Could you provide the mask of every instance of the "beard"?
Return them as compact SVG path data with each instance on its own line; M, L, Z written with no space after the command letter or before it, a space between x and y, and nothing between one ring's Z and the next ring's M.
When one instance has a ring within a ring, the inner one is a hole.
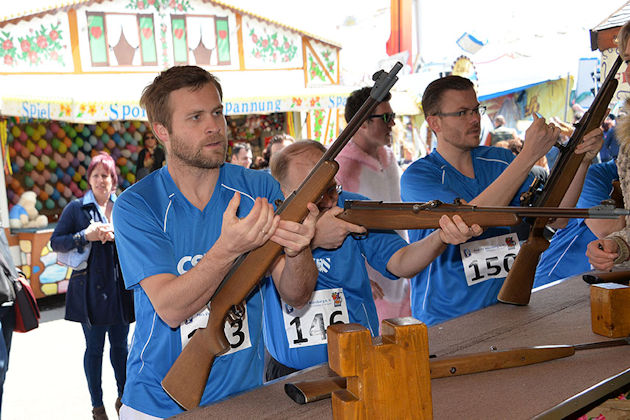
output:
M217 150L210 156L202 154L202 149L194 149L187 145L177 136L171 136L171 146L170 155L176 158L188 166L203 169L215 169L220 167L225 162L227 149L227 139L222 135L218 135L211 137L211 141L222 140L221 148Z

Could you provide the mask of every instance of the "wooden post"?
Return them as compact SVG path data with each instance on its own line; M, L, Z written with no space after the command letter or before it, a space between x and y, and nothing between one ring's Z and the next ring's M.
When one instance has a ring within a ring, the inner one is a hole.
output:
M347 378L347 389L332 392L333 417L337 420L345 419L403 418L412 419L432 419L432 411L427 326L414 318L397 318L382 321L382 336L373 338L365 327L357 324L333 324L328 329L328 343L329 365L337 374Z
M630 287L614 283L603 283L590 286L591 319L593 332L606 337L615 338L627 337L630 333Z

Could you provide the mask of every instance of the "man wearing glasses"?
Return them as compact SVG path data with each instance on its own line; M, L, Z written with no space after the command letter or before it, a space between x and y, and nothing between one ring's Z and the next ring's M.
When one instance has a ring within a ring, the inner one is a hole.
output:
M342 150L336 159L339 164L339 169L336 178L345 190L361 194L374 200L389 201L400 201L400 177L401 171L391 147L392 139L392 129L395 124L395 115L390 104L392 94L388 93L387 97L379 104L368 118L359 128L351 140ZM409 279L389 280L367 264L367 268L372 284L379 320L410 315L409 292ZM348 123L369 96L371 88L366 87L353 92L347 100L345 108L345 118ZM405 238L407 233L402 232Z
M480 118L486 109L478 101L472 81L458 76L448 76L429 83L423 94L422 104L427 122L437 138L437 147L432 153L410 165L401 178L402 200L409 202L425 202L435 199L451 204L457 197L478 206L518 206L521 193L527 190L533 178L529 173L536 161L546 154L558 139L560 130L534 113L532 125L527 130L522 151L516 157L508 149L479 146ZM413 316L430 326L496 303L499 290L520 248L518 238L505 227L486 229L481 236L456 246L444 244L436 234L440 230L409 230L410 241L423 240L438 257L427 268L411 280L411 304ZM585 154L581 165L560 206L573 207L577 201L591 159L597 154L602 143L602 131L597 129L586 135L584 141L576 147L575 154Z

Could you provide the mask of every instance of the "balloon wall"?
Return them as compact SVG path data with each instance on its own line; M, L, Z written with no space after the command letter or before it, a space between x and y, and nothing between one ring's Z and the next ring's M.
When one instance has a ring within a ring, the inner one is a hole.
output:
M102 151L109 153L116 162L120 191L135 183L135 176L137 156L142 147L143 134L148 128L147 123L139 121L124 121L102 122L95 124L77 124L53 121L37 121L21 122L11 119L7 125L7 143L12 175L6 174L7 196L10 208L17 203L22 193L29 190L34 191L38 197L36 205L39 212L48 216L59 215L66 204L76 198L82 197L88 188L86 173L92 156Z

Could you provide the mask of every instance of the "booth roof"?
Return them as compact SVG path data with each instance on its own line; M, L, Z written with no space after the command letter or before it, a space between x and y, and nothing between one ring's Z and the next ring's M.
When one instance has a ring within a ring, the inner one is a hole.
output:
M158 73L128 73L124 74L60 74L0 75L0 114L10 116L55 119L72 122L86 122L123 119L145 119L144 115L139 115L137 109L132 118L121 118L129 116L115 107L138 108L139 99L145 86L149 85ZM219 74L223 88L226 115L239 114L299 111L317 109L339 108L345 105L345 99L355 87L337 85L311 88L300 87L293 84L265 83L259 72L257 78L246 78L236 79L229 77ZM262 104L273 103L273 107L251 104ZM85 108L91 108L91 112L85 112Z

